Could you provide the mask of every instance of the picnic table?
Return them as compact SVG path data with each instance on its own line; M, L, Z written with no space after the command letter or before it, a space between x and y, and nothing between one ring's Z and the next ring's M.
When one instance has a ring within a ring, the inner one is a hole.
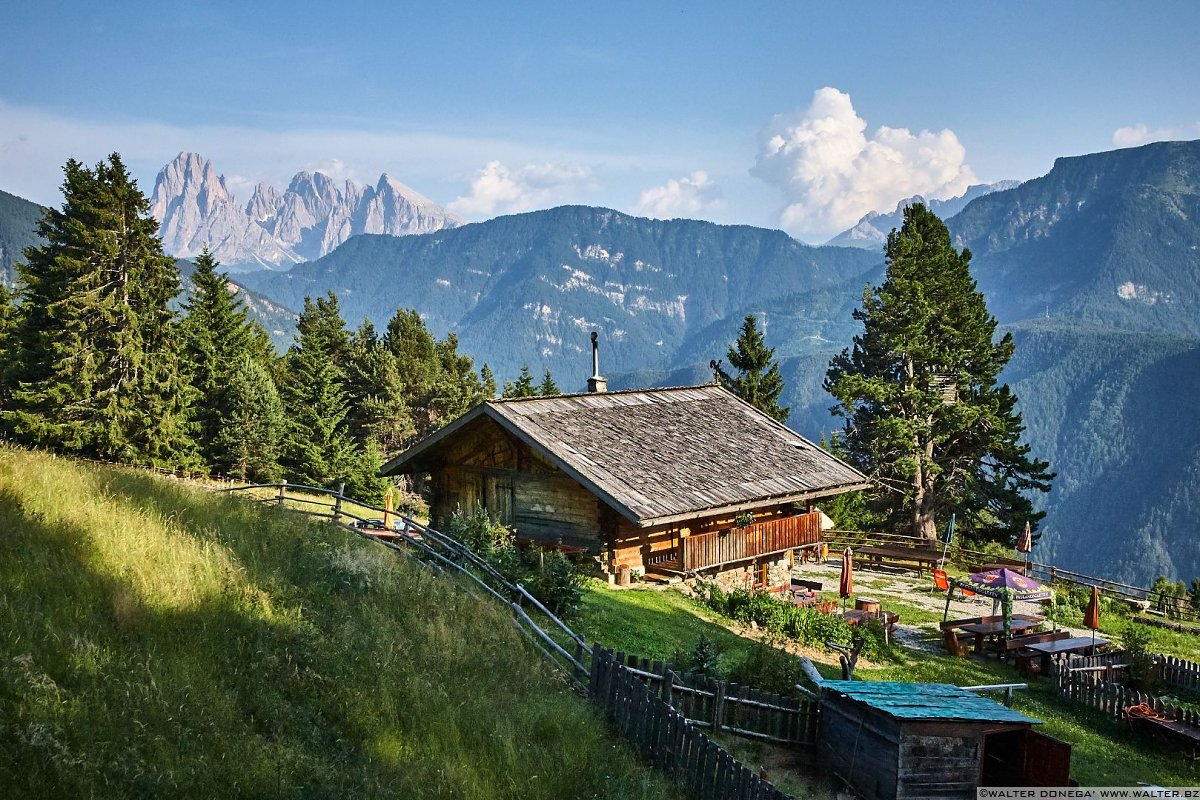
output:
M958 626L961 630L974 636L974 648L976 653L982 652L985 640L994 638L1005 633L1005 624L1001 621L974 623ZM1009 632L1017 632L1041 625L1040 620L1028 619L1020 619L1015 617L1010 620Z
M1095 649L1099 649L1107 646L1109 641L1100 637L1093 637L1072 637L1054 641L1029 644L1025 649L1032 651L1040 656L1043 674L1047 671L1051 659L1060 660L1063 656L1071 654L1089 654Z
M870 564L912 568L916 568L919 576L923 574L923 570L927 564L931 568L937 564L941 556L934 550L921 548L876 546L864 546L853 551L855 558L866 559Z

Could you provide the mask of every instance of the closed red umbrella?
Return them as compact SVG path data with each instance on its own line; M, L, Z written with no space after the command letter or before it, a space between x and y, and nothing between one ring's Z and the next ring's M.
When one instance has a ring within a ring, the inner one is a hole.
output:
M846 606L846 599L850 597L853 593L853 556L851 548L846 548L843 553L841 571L839 586L839 594L843 601L843 605Z
M1032 548L1031 524L1027 521L1023 532L1019 537L1015 548L1019 552L1029 554Z
M1084 613L1083 624L1092 630L1093 646L1095 639L1095 632L1100 626L1100 599L1098 587L1093 586L1090 599Z

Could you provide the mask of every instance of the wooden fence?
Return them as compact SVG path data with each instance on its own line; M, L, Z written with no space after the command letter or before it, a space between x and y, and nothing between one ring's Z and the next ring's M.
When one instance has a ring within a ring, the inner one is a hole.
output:
M681 697L706 695L707 690L696 689L659 662L623 657L621 662L597 644L588 649L582 638L519 584L511 583L463 543L398 512L388 512L400 522L397 529L383 530L352 527L351 522L365 520L344 507L348 502L384 516L386 509L345 497L342 492L285 483L224 488L228 492L259 490L252 499L285 507L290 503L302 504L290 509L345 524L354 532L394 550L411 553L437 570L453 570L511 609L517 628L553 663L566 671L598 701L609 719L655 765L683 775L695 800L792 800L758 776L705 736L698 728L705 723L741 736L773 741L811 743L815 741L815 710L798 701L741 687L703 721L693 722L651 691L649 683L657 680L659 693ZM554 638L532 618L525 606L537 609L561 634ZM329 502L296 495L330 496ZM738 711L739 706L756 709L753 714ZM636 666L657 667L656 674ZM730 694L728 687L720 689L723 699Z
M1080 704L1099 710L1114 721L1119 722L1124 719L1126 709L1134 706L1145 705L1164 718L1200 727L1200 712L1167 702L1151 694L1134 689L1103 679L1102 673L1078 669L1074 670L1064 669L1059 672L1056 678L1057 689L1060 695Z
M605 656L627 669L644 682L651 693L683 714L692 725L714 731L727 731L741 737L781 744L807 746L816 745L819 705L815 700L795 698L709 677L679 671L664 663L621 653L609 653Z
M641 672L619 663L613 653L598 646L593 649L590 694L616 728L624 734L651 764L676 776L686 786L689 796L706 800L791 800L788 796L757 775L709 738L692 722L652 692Z

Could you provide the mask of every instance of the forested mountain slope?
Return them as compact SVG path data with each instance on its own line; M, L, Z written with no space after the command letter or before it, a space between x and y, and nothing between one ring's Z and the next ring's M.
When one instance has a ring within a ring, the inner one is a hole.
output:
M457 332L463 350L489 362L500 377L513 377L523 363L552 369L565 389L580 389L589 370L588 333L595 328L603 337L602 370L614 372L667 366L693 333L772 298L840 285L880 264L880 255L854 249L808 247L778 231L686 220L662 221L633 217L606 209L573 206L506 217L431 234L404 237L360 236L349 240L330 255L282 273L260 272L238 276L247 285L293 308L307 296L337 291L347 320L354 324L365 315L381 326L399 306L417 307L434 333Z
M22 259L24 248L38 243L37 222L41 217L43 209L37 204L0 190L0 282L12 286L15 276L12 267L13 263Z

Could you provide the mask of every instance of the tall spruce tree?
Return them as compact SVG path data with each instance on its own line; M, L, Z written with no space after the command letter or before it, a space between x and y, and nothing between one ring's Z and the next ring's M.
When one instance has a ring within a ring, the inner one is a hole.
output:
M340 482L348 482L355 469L356 453L346 420L349 412L349 403L344 386L345 376L341 359L349 345L336 296L331 293L327 298L320 298L315 302L307 297L297 324L297 336L286 357L286 377L280 393L287 417L287 433L282 462L289 480L319 487L334 487Z
M166 467L195 466L196 458L186 411L191 396L180 368L176 316L167 304L180 291L179 276L172 259L165 255L146 199L115 153L92 170L71 159L64 168L62 209L48 209L38 225L43 244L25 249L25 262L18 264L20 309L15 335L11 389L5 416L16 436L28 443L130 463Z
M190 383L195 392L196 401L193 406L193 417L200 454L207 464L215 466L238 460L223 453L218 444L218 432L233 412L231 391L233 375L246 370L244 362L252 353L257 325L248 319L248 312L237 295L228 291L228 275L217 271L218 265L206 246L197 258L192 280L193 287L190 299L183 304L185 315L180 324L181 348Z
M1034 512L1028 492L1050 490L1049 463L1031 458L1029 447L1020 441L1023 428L1015 397L1007 385L997 385L998 375L1014 353L1011 333L995 342L996 323L969 272L970 252L955 250L945 225L921 203L905 208L903 227L889 235L885 250L887 270L883 285L865 290L862 308L853 314L864 326L863 333L830 364L824 386L839 403L833 410L846 419L844 445L851 461L891 491L874 498L880 510L918 536L935 539L939 520L954 512L959 527L976 538L1009 542L1028 520L1034 527L1044 512Z
M16 324L16 310L11 293L4 281L0 279L0 409L7 407L8 388L9 384L14 343L14 335ZM5 431L5 424L0 417L0 432Z
M745 317L738 338L726 353L730 365L739 372L731 377L721 366L719 361L712 364L721 384L751 405L777 420L786 423L791 409L779 406L778 401L784 387L778 364L774 362L774 349L766 347L764 334L758 330L756 319L752 313Z
M488 400L496 399L497 391L497 385L495 376L488 363L484 362L480 370L480 380L483 399Z
M544 373L543 381L538 387L537 393L541 396L551 396L558 395L562 393L560 389L554 381L550 370L546 369Z
M534 397L538 395L538 388L534 380L528 364L523 364L516 382L505 381L502 394L503 399L510 399Z
M260 361L246 354L229 376L229 384L222 397L224 411L220 425L215 432L213 445L214 459L212 466L226 475L255 483L275 481L281 476L281 446L286 429L286 420L282 403L270 372Z
M412 412L405 399L404 385L393 354L379 337L369 320L365 320L351 337L347 367L347 388L350 404L348 422L351 434L360 447L374 446L378 453L393 454L403 449L415 432Z

